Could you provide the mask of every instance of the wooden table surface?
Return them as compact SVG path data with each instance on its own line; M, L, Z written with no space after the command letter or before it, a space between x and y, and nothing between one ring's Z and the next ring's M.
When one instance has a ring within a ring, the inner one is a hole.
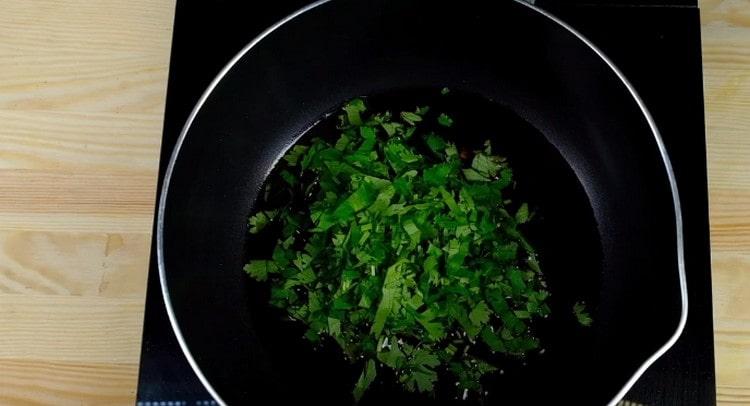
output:
M135 398L153 212L174 7L174 0L1 0L0 5L0 405L53 404L132 404ZM702 12L709 176L718 403L750 405L750 0L703 0Z

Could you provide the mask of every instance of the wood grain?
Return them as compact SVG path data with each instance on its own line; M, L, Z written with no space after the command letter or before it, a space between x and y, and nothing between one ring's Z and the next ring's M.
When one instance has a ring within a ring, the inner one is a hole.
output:
M717 382L717 400L720 405L750 405L750 196L750 0L703 0L701 4L705 100L706 106L710 212L712 253L715 343Z
M125 298L142 299L148 260L143 254L150 248L150 237L145 234L80 233L60 232L9 231L0 230L0 293L13 294L79 296L106 298Z
M105 173L90 171L80 171L0 169L0 220L0 229L86 231L121 233L150 232L154 207L156 179L153 172L149 174L128 173L127 171Z
M33 294L15 295L3 294L0 298L0 336L3 344L0 348L0 359L36 359L50 361L63 361L124 364L137 364L139 359L139 344L141 339L143 302L143 297L125 298L97 297L46 294Z
M126 2L111 0L2 0L0 18L0 405L125 405L134 403L138 369L144 302L173 15L174 0L133 0Z
M126 364L98 363L87 362L83 363L41 360L25 360L3 359L0 363L0 395L0 405L120 405L133 404L135 385L134 377L137 373L137 365L130 363Z
M0 110L0 169L34 169L64 171L81 171L137 173L151 177L157 169L158 161L154 159L154 152L159 149L160 139L154 136L154 129L159 128L163 120L158 114L94 112L74 112L10 110Z
M4 0L0 14L0 405L90 405L132 404L134 400L156 176L173 15L174 0ZM721 405L750 404L750 267L750 0L701 0L707 127L718 399Z
M0 18L0 34L11 41L2 41L0 64L0 109L108 112L161 113L163 105L174 1L136 0L124 2L113 0L5 0Z

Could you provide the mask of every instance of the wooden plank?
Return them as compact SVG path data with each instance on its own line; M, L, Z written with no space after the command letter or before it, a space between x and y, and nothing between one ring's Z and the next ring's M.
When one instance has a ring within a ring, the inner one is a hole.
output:
M1 294L0 299L0 343L0 359L13 359L38 360L86 363L138 364L139 359L143 314L143 297L121 298L39 294Z
M3 15L0 21L0 30L14 40L0 42L0 52L4 55L53 54L62 56L72 53L102 54L115 52L148 53L156 55L162 60L171 45L172 18L174 1L135 0L124 2L113 0L99 0L95 2L84 0L37 0L17 1L9 0L3 2Z
M160 132L163 119L161 115L136 113L109 113L8 110L0 110L0 169L43 169L61 171L117 172L147 175L153 179L157 171L160 138L153 135Z
M750 252L750 190L744 190L740 188L732 189L711 185L710 190L710 213L712 248L712 253L733 253L740 254ZM725 271L721 264L714 264L713 269L714 273Z
M150 233L153 218L156 183L155 174L136 174L123 171L108 172L47 170L16 170L0 169L0 229L10 230L59 231L80 231L112 233Z
M0 181L0 405L108 405L133 404L135 397L145 290L173 16L174 1L136 0L125 2L110 0L5 0L0 13Z
M18 231L33 231L84 232L124 234L149 232L154 217L150 214L103 214L99 213L89 214L73 214L69 213L64 216L56 213L35 213L32 217L26 213L0 213L0 224L2 229Z
M0 293L13 294L36 294L143 299L145 290L148 261L148 250L151 237L147 234L128 234L6 231L0 230Z
M138 365L134 364L55 362L44 360L26 360L0 359L0 404L11 405L133 405L134 390L137 381Z
M750 0L702 0L701 5L705 100L706 108L711 233L717 391L718 405L750 405L750 296L746 293L750 291Z
M13 40L0 42L0 109L45 110L101 112L144 112L160 114L163 110L174 1L137 0L125 2L113 0L9 0L3 2L3 11L0 17L0 36Z
M750 284L750 254L746 250L745 254L734 252L722 252L713 254L713 261L714 316L715 346L717 366L717 388L719 403L724 404L750 404L750 345L750 296L747 291Z
M0 213L52 213L65 214L70 213L141 214L151 214L154 210L155 188L155 179L152 173L140 175L125 173L78 172L40 170L0 170L0 188L3 192L0 196Z

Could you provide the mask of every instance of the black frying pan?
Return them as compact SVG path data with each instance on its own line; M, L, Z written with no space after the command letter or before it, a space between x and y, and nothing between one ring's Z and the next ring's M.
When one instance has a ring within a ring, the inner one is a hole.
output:
M351 404L351 389L360 369L347 364L331 349L314 350L301 336L302 330L267 305L267 287L252 282L241 269L250 256L261 255L268 242L250 239L245 223L262 184L280 156L316 121L354 96L364 96L411 105L422 102L431 89L450 88L464 100L486 100L482 124L516 171L520 190L542 215L530 232L539 250L552 295L552 316L540 333L545 352L522 360L508 360L506 373L491 378L486 404L605 404L619 400L630 385L681 333L687 312L679 205L671 166L653 122L632 87L604 55L564 23L526 4L506 1L338 0L316 2L269 29L239 53L209 87L187 122L168 167L158 214L157 245L162 287L170 319L187 358L210 392L223 404ZM405 393L382 381L372 387L361 404L467 404L454 398L450 382L442 382L435 398ZM590 330L577 327L570 307L582 298L592 306L594 323Z

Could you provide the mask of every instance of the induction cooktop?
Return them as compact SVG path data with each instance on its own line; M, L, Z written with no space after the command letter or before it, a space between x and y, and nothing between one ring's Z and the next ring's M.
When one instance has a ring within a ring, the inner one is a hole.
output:
M534 4L555 14L586 36L608 55L633 84L652 113L671 158L682 200L690 313L685 331L676 345L647 371L625 398L625 404L648 405L686 405L707 406L716 404L713 341L706 162L699 11L695 0L587 0L537 0ZM192 108L215 75L241 48L268 26L309 2L305 0L279 0L271 2L252 2L245 0L221 0L203 1L177 0L159 177L160 184L175 142ZM154 242L149 274L137 399L139 406L216 405L191 369L178 344L168 320L160 290ZM580 390L584 392L591 383L582 382ZM648 334L648 331L632 331L633 335Z

